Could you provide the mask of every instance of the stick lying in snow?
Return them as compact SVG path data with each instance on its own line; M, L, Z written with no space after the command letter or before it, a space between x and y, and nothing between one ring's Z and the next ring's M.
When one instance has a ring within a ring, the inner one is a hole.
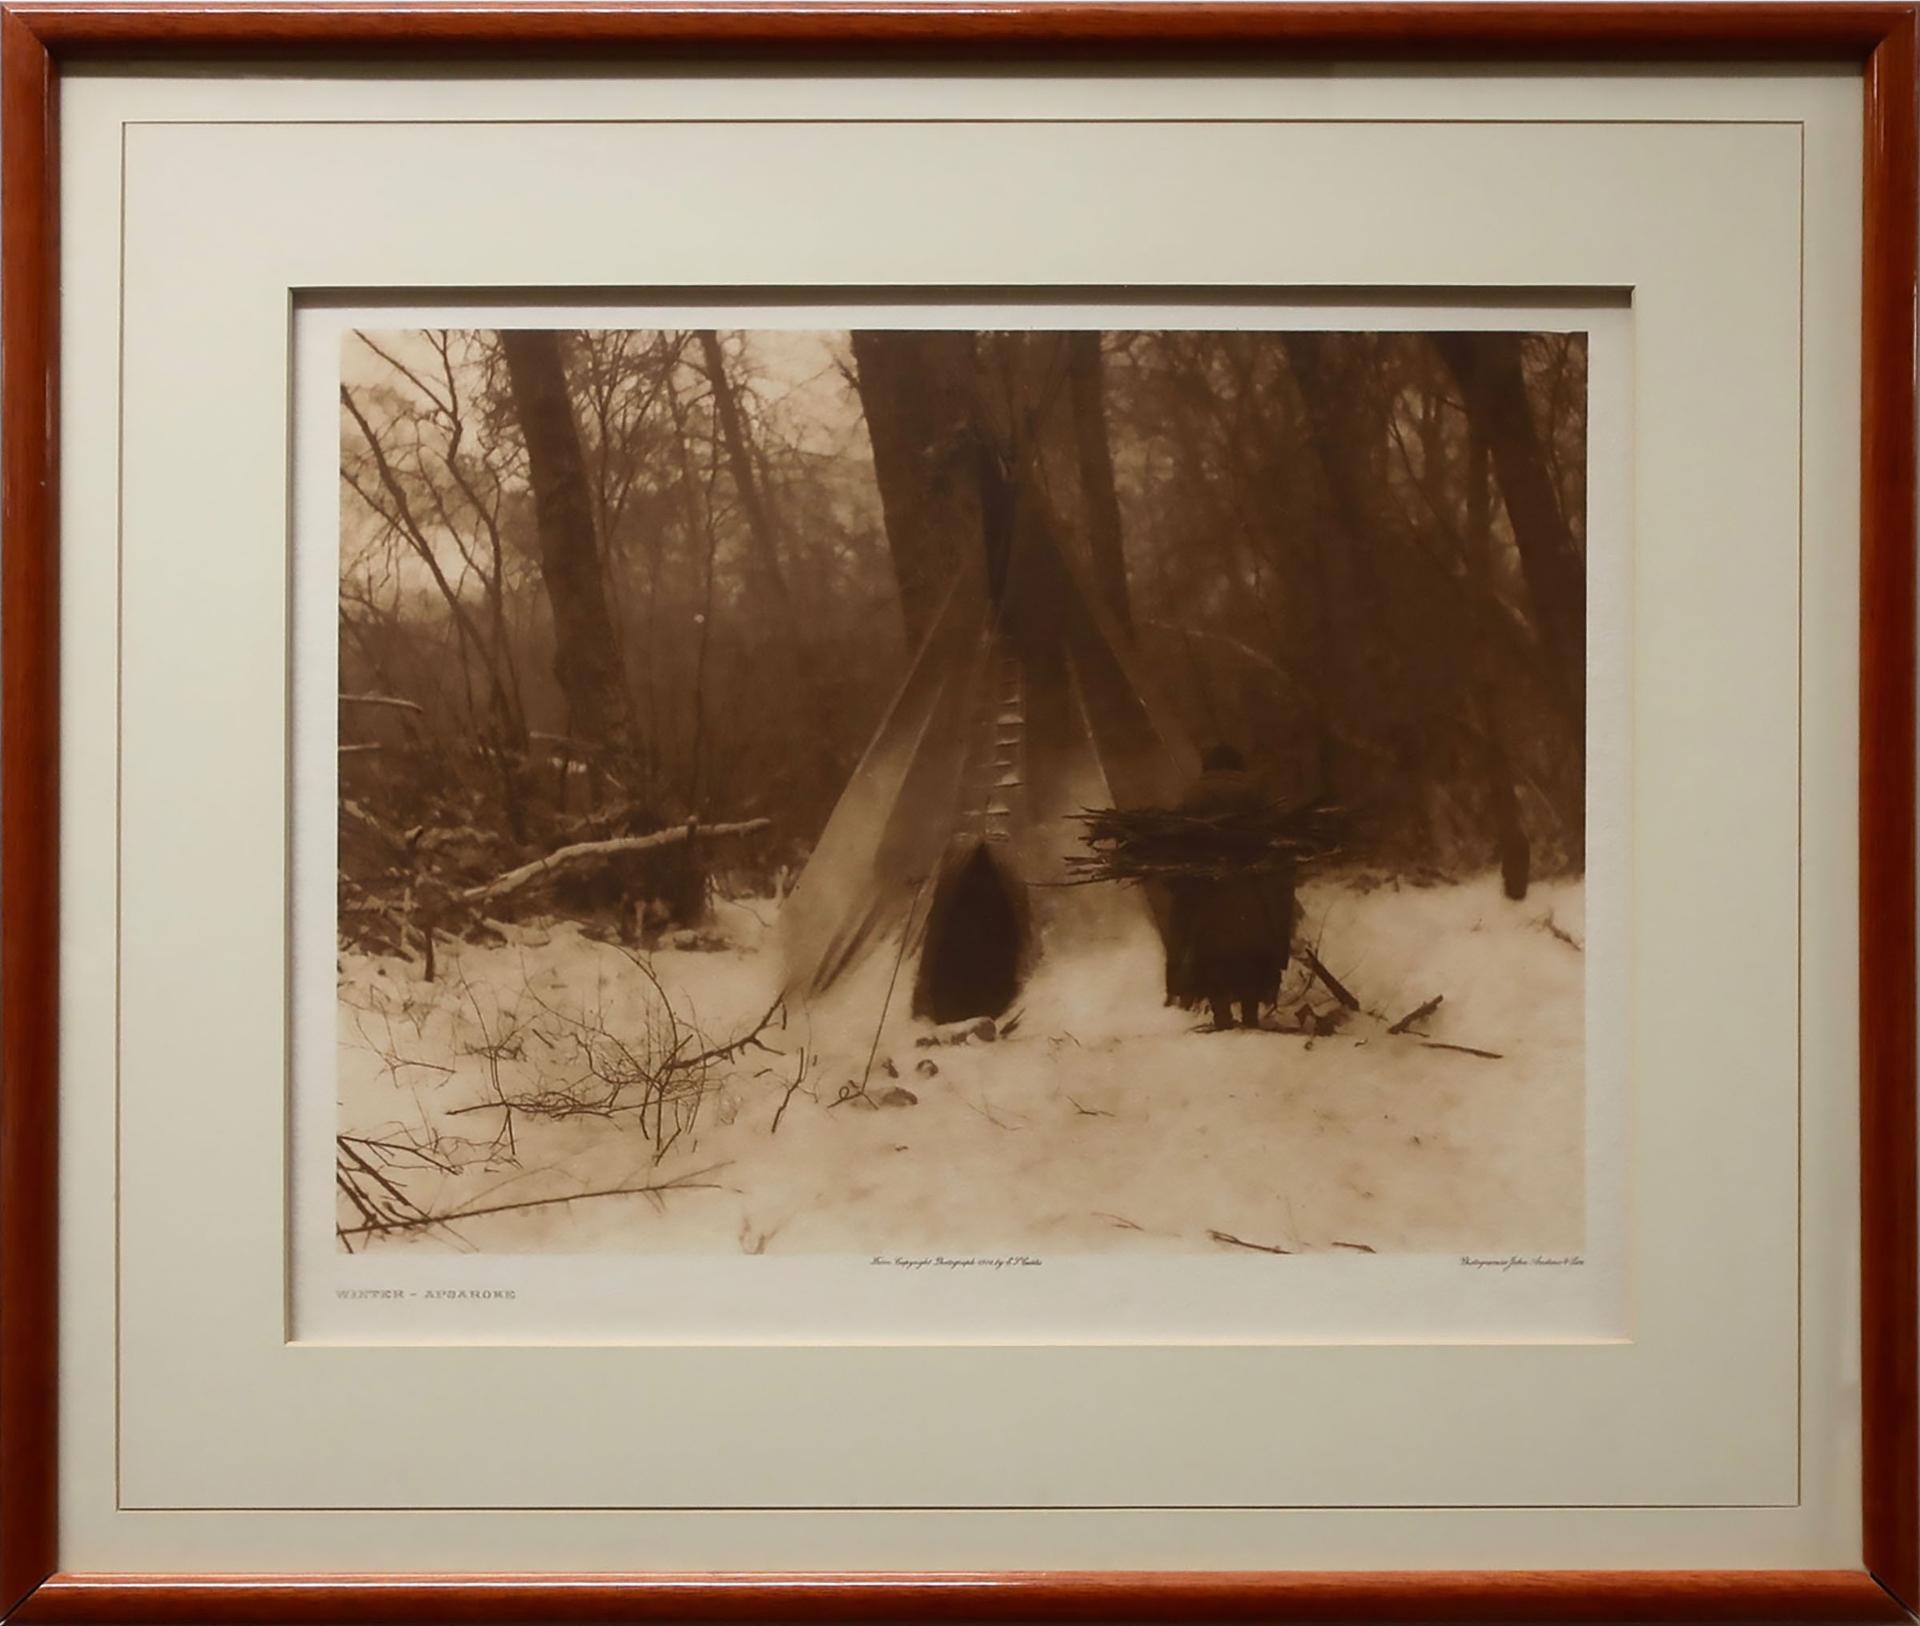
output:
M1207 1233L1210 1239L1222 1244L1260 1252L1278 1255L1291 1255L1293 1250L1275 1245L1268 1245L1248 1241L1229 1233L1210 1228Z
M807 1077L810 1058L804 1046L801 1051L794 1078L787 1084L781 1100L774 1114L769 1130L770 1136L776 1133L785 1112L795 1093L801 1090Z
M1354 1012L1360 1009L1360 1001L1331 972L1320 959L1315 949L1306 946L1302 951L1305 962L1316 976L1343 1007Z
M1435 995L1404 1016L1387 1030L1390 1035L1399 1035L1404 1033L1414 1024L1433 1014L1443 1002L1444 995Z
M744 821L706 825L691 823L636 837L623 837L577 843L561 848L458 895L462 903L486 902L518 889L569 864L659 848L694 839L743 835L770 827L771 819L761 818Z
M1443 1002L1444 995L1435 995L1395 1023L1387 1030L1390 1035L1405 1035L1411 1027L1434 1013ZM1504 1054L1472 1046L1435 1040L1416 1033L1412 1035L1423 1047L1460 1053L1484 1059L1504 1059Z
M1580 940L1559 925L1555 919L1553 913L1550 909L1537 924L1554 938L1578 952L1584 952L1583 945Z
M793 1096L801 1087L804 1080L804 1072L787 1085L780 1102L773 1116L769 1130L770 1136L776 1134L782 1118Z

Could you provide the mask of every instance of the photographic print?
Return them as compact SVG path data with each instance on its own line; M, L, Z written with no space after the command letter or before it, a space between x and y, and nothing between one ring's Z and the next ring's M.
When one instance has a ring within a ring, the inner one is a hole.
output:
M607 328L355 329L339 348L338 808L335 1243L343 1254L835 1255L1004 1262L1087 1255L1576 1257L1587 1241L1586 1021L1588 338L1582 331Z

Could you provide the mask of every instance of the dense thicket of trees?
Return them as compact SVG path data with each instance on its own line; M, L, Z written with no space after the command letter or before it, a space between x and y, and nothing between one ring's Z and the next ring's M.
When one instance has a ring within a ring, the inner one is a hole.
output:
M1197 732L1244 744L1302 793L1321 792L1360 811L1375 857L1450 871L1531 855L1534 870L1576 867L1583 861L1586 349L1579 335L1189 334L1116 335L1108 359L1128 530L1128 566L1136 601L1154 606L1138 630ZM1517 523L1507 491L1524 478L1528 505Z
M1039 502L1146 679L1163 691L1197 740L1239 744L1291 794L1327 796L1357 810L1356 858L1417 873L1502 865L1511 877L1580 865L1584 788L1586 349L1579 335L1188 332L755 334L651 331L357 334L343 376L341 663L345 867L404 869L436 844L475 872L573 840L700 819L772 819L764 864L803 856L957 574L981 569L996 504Z

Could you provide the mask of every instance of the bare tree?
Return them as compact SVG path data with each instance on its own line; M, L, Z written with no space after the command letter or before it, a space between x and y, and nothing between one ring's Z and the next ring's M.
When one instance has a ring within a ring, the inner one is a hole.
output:
M697 334L735 493L740 505L760 590L776 616L791 650L804 643L794 612L793 598L781 562L774 519L764 500L749 441L742 422L738 396L727 371L724 352L716 332L709 330Z
M343 436L341 476L378 527L356 566L342 557L341 622L362 658L393 688L392 659L402 651L412 655L422 627L406 611L403 575L391 557L395 545L419 562L446 612L453 645L442 665L457 674L468 724L483 759L492 765L509 823L519 840L527 835L524 773L528 728L512 624L516 551L507 541L508 503L503 454L476 425L486 414L471 396L477 356L473 336L432 329L421 335L428 358L411 360L364 332L356 340L389 368L394 385L359 395L342 384L340 402L353 433Z
M1516 900L1525 897L1530 882L1531 847L1522 822L1511 765L1505 745L1501 702L1489 640L1478 640L1474 653L1489 802L1496 851L1507 896ZM1467 538L1470 578L1490 597L1491 556L1494 543L1491 515L1490 462L1484 440L1470 429L1467 450Z
M830 715L822 697L820 674L811 639L783 568L777 523L765 496L752 445L741 413L739 393L728 373L725 352L717 333L709 329L696 334L710 388L717 432L743 521L756 589L768 612L786 662L788 678L800 698L806 738L812 745L797 765L801 782L830 803L834 790L825 783L832 776L827 744L831 737Z
M1524 376L1520 335L1492 333L1435 333L1431 338L1460 386L1469 418L1489 450L1520 558L1539 633L1549 653L1564 704L1584 728L1586 666L1586 588L1584 560L1561 507L1543 442L1535 423Z
M595 522L595 509L557 333L547 330L501 330L500 341L528 456L528 473L539 530L542 573L554 619L554 669L569 706L569 734L602 752L605 764L618 764L618 774L628 774L636 753L622 654L609 610Z

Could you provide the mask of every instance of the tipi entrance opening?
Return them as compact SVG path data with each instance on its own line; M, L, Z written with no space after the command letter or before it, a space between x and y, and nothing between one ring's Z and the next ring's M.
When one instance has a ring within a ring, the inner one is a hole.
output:
M942 1023L1003 1014L1013 1001L1026 957L1028 917L1022 885L1007 873L986 844L977 842L947 863L935 889L917 972L913 1006L914 1014Z

